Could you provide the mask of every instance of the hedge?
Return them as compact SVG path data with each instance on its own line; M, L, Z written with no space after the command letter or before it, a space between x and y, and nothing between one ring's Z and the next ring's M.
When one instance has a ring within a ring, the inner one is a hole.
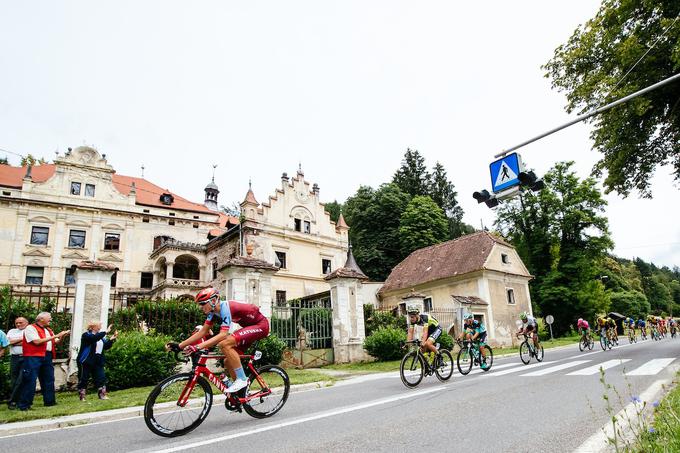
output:
M380 361L395 360L400 358L405 354L401 347L401 342L406 341L406 334L405 330L388 327L386 328L381 328L365 339L364 343L364 347L369 354Z

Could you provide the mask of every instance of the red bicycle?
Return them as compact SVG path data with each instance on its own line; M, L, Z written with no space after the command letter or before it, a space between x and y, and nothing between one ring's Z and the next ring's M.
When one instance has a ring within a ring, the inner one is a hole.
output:
M224 356L197 351L192 357L194 363L191 372L180 373L165 379L153 389L147 399L144 409L144 417L147 427L158 436L173 437L184 435L199 426L208 415L213 403L213 392L210 382L225 396L225 406L227 410L239 412L243 410L254 418L264 418L272 416L285 405L290 389L289 377L283 368L275 365L266 365L256 369L252 363L261 358L261 352L257 351L254 355L241 355L241 360L248 360L244 368L248 376L248 386L234 394L228 394L224 383L211 371L207 368L207 361L212 359L221 360Z

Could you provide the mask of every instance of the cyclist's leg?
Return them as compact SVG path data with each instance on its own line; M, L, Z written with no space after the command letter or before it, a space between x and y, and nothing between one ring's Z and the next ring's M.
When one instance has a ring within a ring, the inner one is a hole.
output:
M218 345L222 353L225 357L224 362L224 367L233 382L236 378L235 370L241 366L240 361L239 354L236 348L236 340L233 335L228 335L226 339L220 342Z
M435 344L442 332L442 330L439 326L430 331L428 337L423 345L425 350L431 352L436 353L437 351Z

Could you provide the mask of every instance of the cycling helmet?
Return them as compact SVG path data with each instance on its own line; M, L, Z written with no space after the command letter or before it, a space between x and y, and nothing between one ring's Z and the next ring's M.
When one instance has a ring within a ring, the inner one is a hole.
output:
M528 316L529 315L525 312L522 312L520 315L520 319L524 321L526 321Z
M464 320L467 320L474 319L474 315L472 313L468 313L464 316Z
M216 297L219 297L219 293L215 288L209 287L200 291L195 297L195 302L200 304L204 304Z
M407 312L409 315L414 314L416 315L420 313L420 310L418 306L416 305L409 305L407 308Z
M581 318L578 319L578 324L582 324L583 323L583 319Z

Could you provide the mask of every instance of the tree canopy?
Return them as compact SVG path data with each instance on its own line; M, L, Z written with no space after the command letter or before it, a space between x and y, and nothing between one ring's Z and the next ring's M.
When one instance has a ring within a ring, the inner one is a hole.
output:
M659 1L635 0L604 0L595 17L576 29L568 41L557 48L553 57L544 67L555 88L565 92L568 100L567 111L587 112L669 77L680 71L680 2L667 0ZM604 175L605 193L614 192L627 197L634 188L644 197L651 197L650 179L657 166L666 165L671 167L676 181L680 181L680 82L674 82L591 118L594 128L591 135L596 149L603 154L593 170L596 176Z
M406 207L405 211L401 215L399 227L399 238L402 251L405 256L418 249L442 242L448 239L448 223L443 211L429 196L414 196Z

